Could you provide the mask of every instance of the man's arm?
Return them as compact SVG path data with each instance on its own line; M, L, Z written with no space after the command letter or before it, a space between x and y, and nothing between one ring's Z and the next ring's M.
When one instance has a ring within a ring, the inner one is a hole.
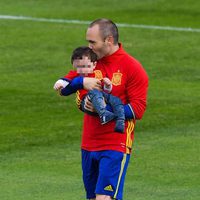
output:
M135 115L133 111L131 106L129 105L131 104L125 104L124 106L124 110L125 118L128 119L135 119ZM106 110L111 111L109 112L113 112L112 106L109 104L106 105Z
M139 62L135 62L134 64L134 68L129 68L128 78L127 83L126 90L127 88L127 93L129 104L128 104L131 111L132 112L135 119L141 119L146 109L147 104L147 100L148 82L148 77L145 71Z

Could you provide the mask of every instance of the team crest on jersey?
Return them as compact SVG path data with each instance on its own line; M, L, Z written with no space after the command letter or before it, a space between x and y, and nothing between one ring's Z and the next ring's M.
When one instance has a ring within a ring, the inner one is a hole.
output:
M99 70L94 70L95 75L95 79L96 77L97 79L102 80L103 78L102 72Z
M113 73L112 82L112 84L116 86L121 85L122 76L122 72L121 74L119 71L115 73Z

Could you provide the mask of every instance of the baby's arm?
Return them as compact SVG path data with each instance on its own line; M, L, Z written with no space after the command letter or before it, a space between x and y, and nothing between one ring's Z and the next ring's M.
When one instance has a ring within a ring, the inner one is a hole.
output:
M74 88L76 85L76 77L78 77L78 75L76 71L74 70L72 70L68 72L68 74L56 81L56 84L55 82L53 89L54 87L54 90L58 91L60 95L68 96L69 95L75 92L76 92ZM73 80L73 79L75 79L74 83ZM71 83L73 82L74 84Z
M55 83L53 88L55 89L53 90L59 91L64 88L69 84L69 81L61 79L57 80L59 81L55 81L57 82Z

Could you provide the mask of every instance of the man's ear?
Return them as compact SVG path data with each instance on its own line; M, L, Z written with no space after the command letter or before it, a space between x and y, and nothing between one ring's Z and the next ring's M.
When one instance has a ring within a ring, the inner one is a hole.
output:
M114 44L114 40L113 36L108 36L106 39L107 42L111 44Z

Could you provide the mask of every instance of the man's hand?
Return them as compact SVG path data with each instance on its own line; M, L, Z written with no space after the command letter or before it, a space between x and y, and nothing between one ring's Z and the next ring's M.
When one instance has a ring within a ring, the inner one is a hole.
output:
M100 91L102 91L101 81L95 78L84 77L83 81L83 85L84 89L89 90L87 91L91 90L96 89Z
M84 105L84 109L85 109L91 112L96 112L93 106L91 101L90 100L88 94L85 98L84 102L85 104Z

